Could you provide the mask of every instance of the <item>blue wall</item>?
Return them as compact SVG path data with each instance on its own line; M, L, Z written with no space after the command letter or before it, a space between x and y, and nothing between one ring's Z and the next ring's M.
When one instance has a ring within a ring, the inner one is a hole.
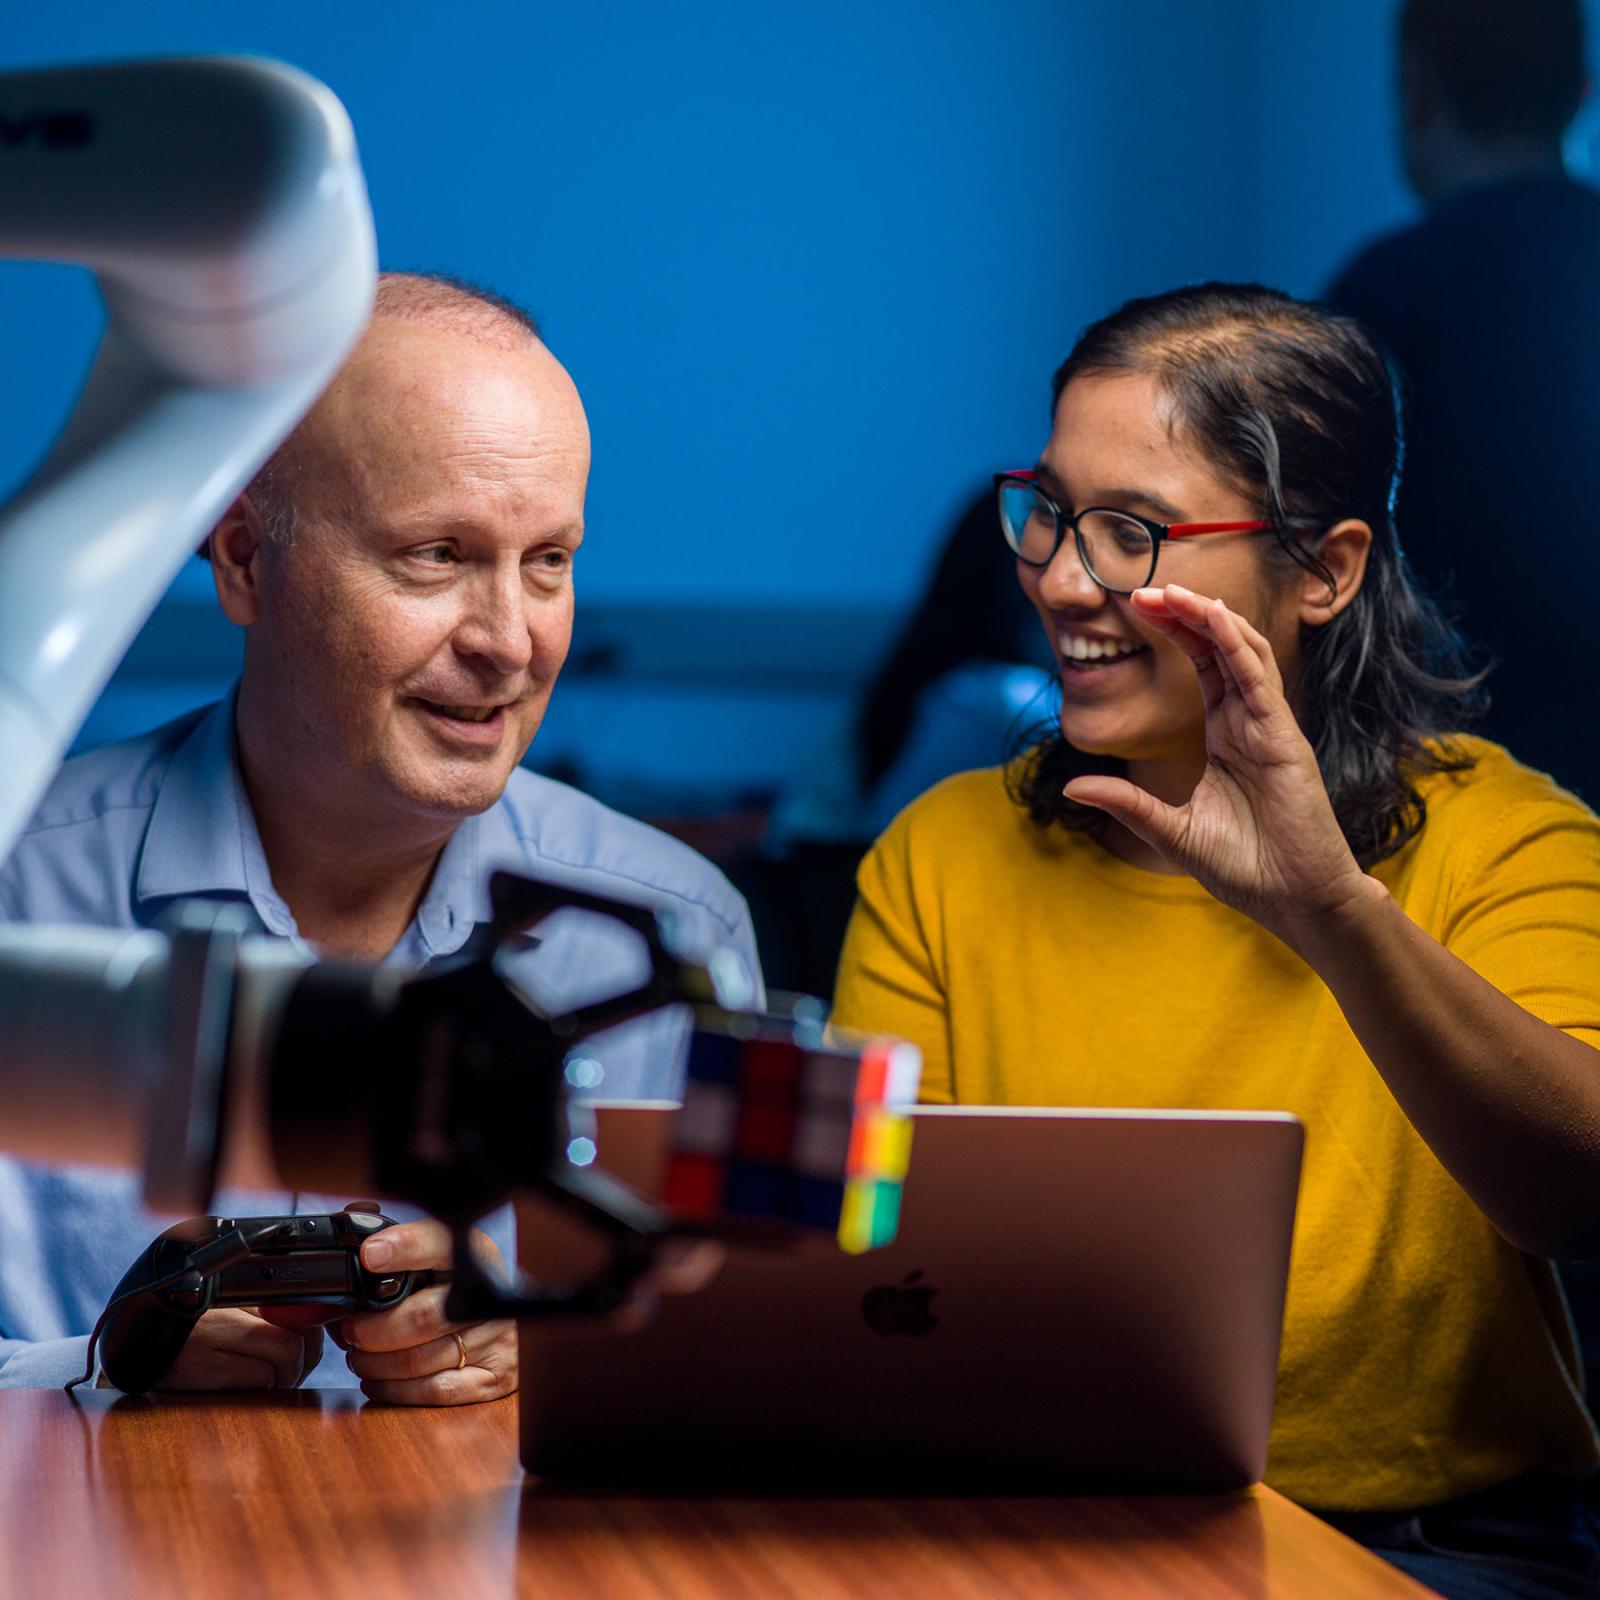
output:
M653 608L665 629L680 605L860 610L864 642L846 677L865 671L962 495L993 467L1031 458L1043 435L1049 373L1083 322L1129 294L1207 275L1255 276L1311 293L1355 242L1406 213L1393 158L1389 0L1284 5L1273 0L817 0L798 8L694 0L576 5L304 3L255 8L83 1L8 15L0 63L214 50L280 55L328 81L349 106L363 151L386 265L449 269L487 282L532 305L585 394L596 450L579 604ZM44 445L79 379L95 336L94 300L83 277L66 269L0 265L0 493L14 485ZM807 727L842 690L817 683Z

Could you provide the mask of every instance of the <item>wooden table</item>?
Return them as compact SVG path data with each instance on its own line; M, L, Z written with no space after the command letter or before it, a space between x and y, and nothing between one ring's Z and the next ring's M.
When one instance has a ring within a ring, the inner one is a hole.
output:
M350 1392L134 1400L94 1391L76 1401L56 1391L0 1391L0 1594L8 1600L311 1597L320 1600L506 1596L657 1600L744 1597L916 1596L920 1600L1026 1597L1309 1600L1427 1596L1428 1592L1268 1489L1212 1498L684 1498L566 1493L522 1476L515 1457L515 1400L445 1412L368 1408Z

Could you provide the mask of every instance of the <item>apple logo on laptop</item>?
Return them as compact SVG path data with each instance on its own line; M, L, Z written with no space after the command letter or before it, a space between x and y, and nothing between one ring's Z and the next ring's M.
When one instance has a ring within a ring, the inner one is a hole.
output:
M922 1284L923 1270L917 1269L907 1274L899 1285L886 1284L872 1288L862 1298L861 1309L868 1326L879 1336L925 1337L936 1328L939 1320L931 1311L931 1302L938 1290Z

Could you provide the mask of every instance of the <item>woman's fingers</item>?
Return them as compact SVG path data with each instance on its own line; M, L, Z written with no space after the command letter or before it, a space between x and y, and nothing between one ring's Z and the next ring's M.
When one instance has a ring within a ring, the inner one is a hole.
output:
M1097 775L1075 779L1066 785L1063 792L1070 800L1102 810L1164 856L1180 849L1187 825L1184 811L1169 805L1125 779Z
M1231 656L1240 651L1262 666L1273 659L1271 647L1265 637L1240 614L1231 610L1223 601L1190 590L1180 585L1167 585L1162 590L1137 590L1135 598L1145 606L1156 608L1151 596L1159 597L1159 609L1192 632L1214 645L1225 642Z
M1207 631L1217 650L1219 662L1238 690L1248 709L1256 716L1266 716L1277 707L1277 696L1261 652L1245 637L1243 620L1219 600L1209 602L1206 607Z
M1196 593L1178 585L1135 591L1134 602L1142 617L1151 622L1189 654L1203 680L1211 666L1228 682L1235 686L1253 714L1262 716L1275 709L1281 693L1281 679L1270 643L1252 624L1218 600Z
M1207 636L1181 619L1167 606L1162 590L1146 589L1133 592L1134 607L1142 620L1188 656L1195 669L1207 712L1212 710L1223 696L1228 680L1217 660L1215 645Z
M1204 633L1193 626L1190 618L1180 614L1175 606L1168 603L1167 590L1151 588L1133 591L1132 603L1139 616L1192 658L1197 660L1209 654L1212 646Z

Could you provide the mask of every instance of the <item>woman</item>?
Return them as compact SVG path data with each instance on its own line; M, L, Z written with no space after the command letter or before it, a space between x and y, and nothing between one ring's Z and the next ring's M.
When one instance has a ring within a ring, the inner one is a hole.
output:
M1470 1595L1484 1564L1431 1553L1430 1545L1484 1539L1483 1514L1521 1525L1509 1558L1527 1594L1591 1593L1600 1565L1578 1482L1600 1459L1550 1258L1600 1252L1600 821L1496 746L1454 734L1473 707L1447 628L1411 587L1390 517L1401 446L1392 386L1382 360L1357 324L1254 286L1207 285L1130 303L1088 330L1056 376L1053 430L1035 471L998 479L1003 527L1059 663L1061 730L1008 769L951 778L903 812L866 860L836 992L836 1021L909 1036L924 1050L927 1100L1290 1109L1309 1130L1267 1481L1354 1532L1446 1594ZM1553 542L1507 550L1507 559L1552 560Z

